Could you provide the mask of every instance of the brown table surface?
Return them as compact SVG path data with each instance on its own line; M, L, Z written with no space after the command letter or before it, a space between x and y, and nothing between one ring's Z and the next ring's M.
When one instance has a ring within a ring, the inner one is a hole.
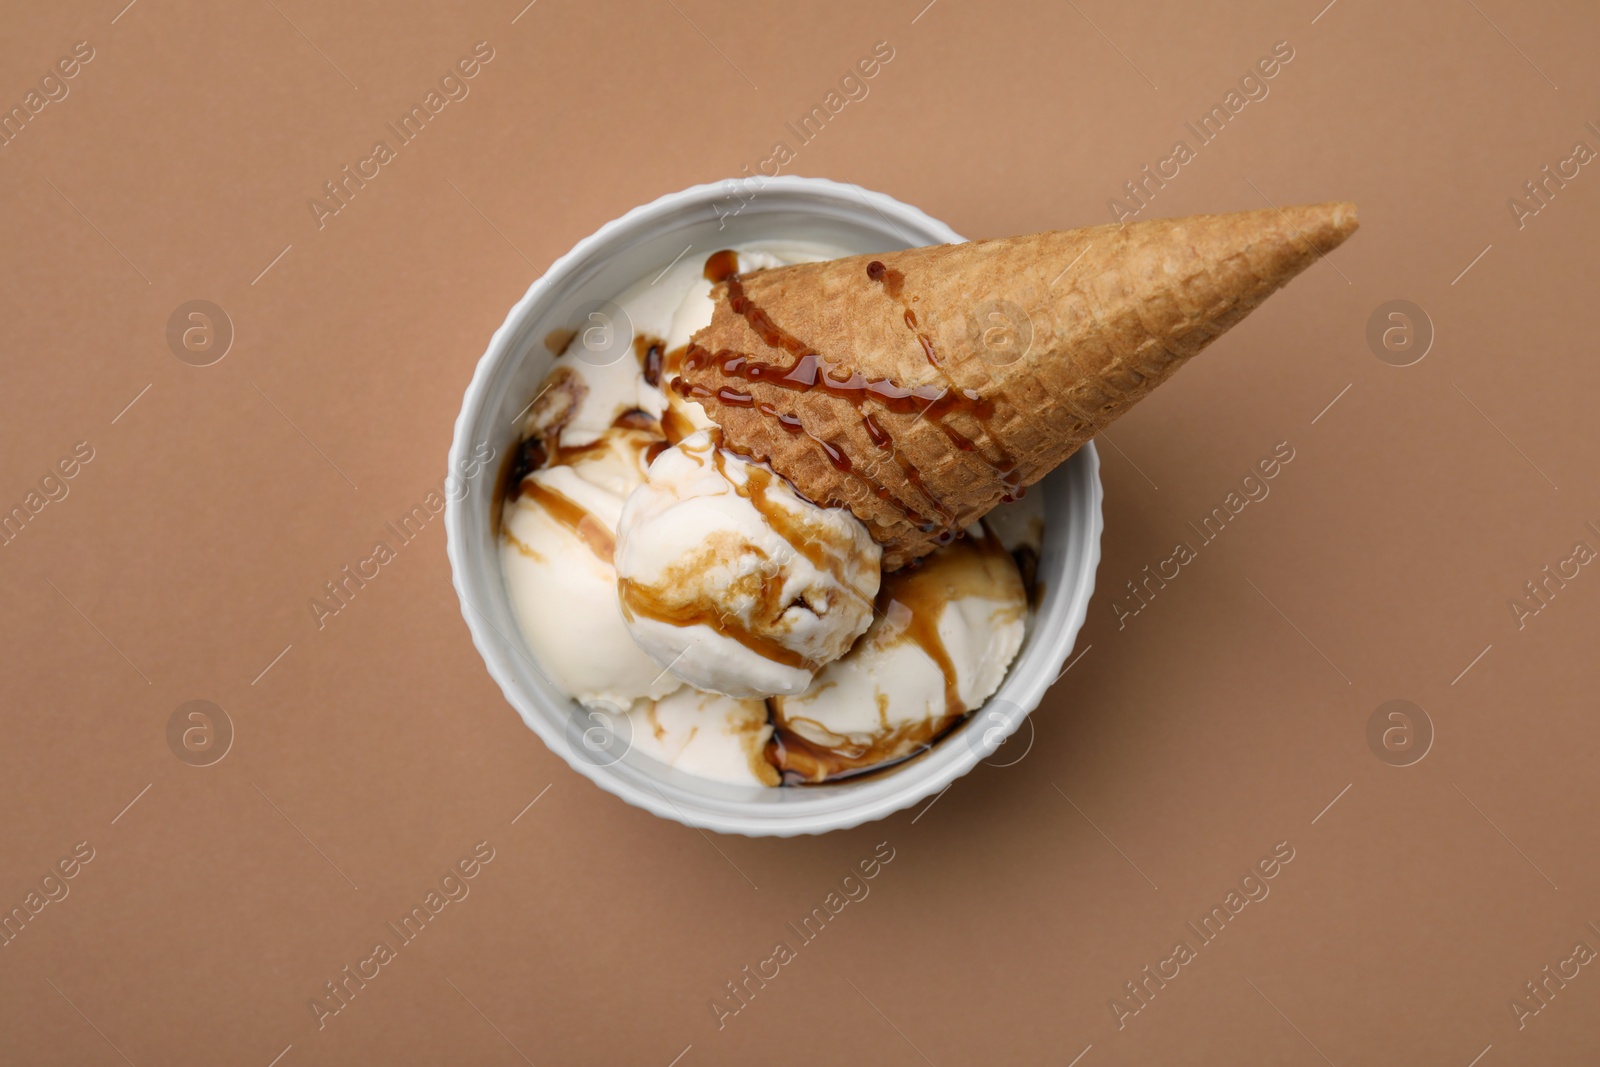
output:
M678 1063L1002 1063L1579 1064L1600 1044L1600 878L1595 707L1600 531L1594 250L1600 218L1600 73L1593 6L1463 2L937 3L382 3L76 1L4 5L0 105L24 108L0 150L1 509L40 507L0 551L4 648L0 910L21 909L0 949L0 1062L25 1064ZM890 192L977 238L1096 223L1183 139L1192 151L1140 218L1350 198L1364 227L1104 437L1105 551L1079 658L1036 713L1033 749L1011 767L981 767L930 806L822 839L757 840L701 834L626 806L576 775L523 725L486 674L460 616L436 519L320 630L307 604L439 483L460 396L493 329L548 263L605 221L665 192L758 169L784 141L793 172ZM335 214L308 205L483 40L474 77ZM176 759L168 724L193 699L219 705L234 733L224 759L201 767ZM234 335L226 354L174 355L168 321L194 299L220 307ZM1213 543L1192 528L1283 442L1295 457ZM878 45L893 56L808 144L790 130ZM791 929L882 844L892 861L809 942ZM390 930L476 848L492 858L409 943ZM1135 617L1128 585L1183 540L1198 553ZM1294 857L1244 895L1226 897L1273 850ZM1209 142L1190 130L1216 105L1229 120ZM776 965L740 1006L726 986ZM1195 929L1216 904L1231 918L1208 942ZM1289 61L1238 86L1276 46Z

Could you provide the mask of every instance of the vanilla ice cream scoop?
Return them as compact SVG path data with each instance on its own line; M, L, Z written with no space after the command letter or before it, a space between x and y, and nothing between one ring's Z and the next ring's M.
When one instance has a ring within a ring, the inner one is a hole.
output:
M656 701L640 700L630 711L632 749L686 773L736 785L777 786L781 781L777 770L765 757L765 747L773 731L763 700L737 699L681 686L673 694Z
M910 756L933 742L968 711L975 710L998 689L1026 634L1027 594L1014 557L996 533L975 525L966 536L885 579L884 609L848 655L824 668L805 693L771 700L777 740L775 762L790 779L813 782L846 776Z
M636 698L662 698L682 685L629 640L615 594L616 576L612 564L617 523L626 495L644 480L645 460L657 441L643 431L614 431L561 464L533 471L511 492L502 519L502 567L522 632L542 671L557 687L581 702L628 708Z
M634 641L671 674L700 689L747 699L803 692L818 669L844 655L872 621L881 572L881 549L849 510L820 507L804 499L767 468L723 450L715 433L701 430L661 453L650 465L645 482L628 497L618 523L614 558L623 618Z

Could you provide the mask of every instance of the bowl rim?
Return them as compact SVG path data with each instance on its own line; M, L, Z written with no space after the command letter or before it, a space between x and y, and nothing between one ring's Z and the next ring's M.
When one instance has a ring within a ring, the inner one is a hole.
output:
M465 524L468 509L485 506L479 493L447 494L446 515L447 555L460 610L476 650L505 699L553 753L606 792L660 817L700 829L751 836L791 836L851 828L907 808L944 789L971 770L1018 729L1056 679L1040 674L1014 689L1015 663L1001 686L1017 715L998 715L999 725L983 731L987 751L970 744L953 746L954 736L977 720L981 707L930 751L959 750L933 773L915 774L912 766L890 771L881 781L899 781L901 786L864 798L863 803L824 811L763 807L759 816L696 808L686 811L652 781L653 789L642 789L605 766L575 758L558 728L525 705L539 705L504 664L506 637L472 607L468 589L471 548ZM489 384L504 363L526 357L512 344L546 295L588 263L595 252L621 233L730 197L737 178L688 187L632 209L580 240L532 282L491 337L474 370L454 425L447 463L450 474L469 469L472 425L491 399ZM1049 478L1072 478L1086 510L1085 545L1075 573L1062 572L1062 611L1052 643L1061 649L1063 664L1074 648L1093 593L1101 550L1103 493L1096 450L1090 441ZM828 179L786 175L762 180L757 196L792 200L788 207L803 209L807 200L831 200L857 207L864 203L894 228L894 216L949 244L966 240L948 225L888 195ZM478 475L494 478L498 467L492 464ZM1036 633L1045 620L1042 611L1033 617Z

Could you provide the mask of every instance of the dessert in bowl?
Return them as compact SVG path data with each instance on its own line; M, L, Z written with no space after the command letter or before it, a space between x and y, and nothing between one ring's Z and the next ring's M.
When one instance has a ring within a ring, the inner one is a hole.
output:
M468 392L452 452L453 470L492 453L450 506L450 554L464 613L491 672L527 722L572 765L612 792L671 819L730 832L791 834L851 826L929 797L1005 742L1059 674L1084 617L1098 557L1099 483L1090 437L1312 260L1303 229L1331 247L1355 225L1340 207L1138 224L967 244L925 214L876 194L813 179L767 181L733 216L713 208L725 190L699 186L630 213L581 243L530 290L495 337Z

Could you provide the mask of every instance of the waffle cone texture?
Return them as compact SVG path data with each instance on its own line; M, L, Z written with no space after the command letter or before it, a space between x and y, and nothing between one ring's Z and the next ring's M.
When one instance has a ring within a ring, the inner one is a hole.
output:
M1355 206L1328 204L1103 226L841 259L754 272L716 285L712 324L694 335L672 387L700 403L721 427L726 447L767 463L812 501L851 509L884 548L888 571L914 561L1046 475L1196 354L1357 228Z

